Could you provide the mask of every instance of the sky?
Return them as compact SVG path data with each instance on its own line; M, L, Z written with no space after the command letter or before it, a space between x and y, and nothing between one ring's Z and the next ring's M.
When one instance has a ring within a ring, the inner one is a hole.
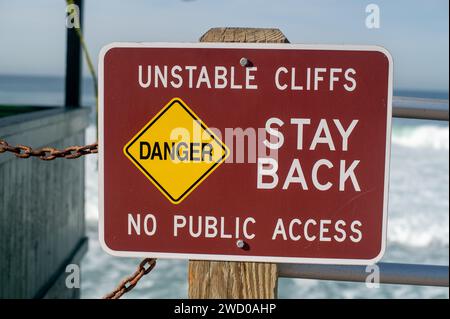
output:
M211 27L275 27L280 29L292 43L319 44L357 44L380 45L388 49L394 57L394 88L399 89L448 91L449 79L449 2L445 0L380 0L376 1L346 0L196 0L85 0L84 15L84 33L88 48L96 65L98 54L102 46L115 41L164 42L197 42L199 37ZM0 75L63 75L65 66L66 13L64 0L0 0ZM366 27L366 6L372 3L380 7L380 29L370 29ZM86 67L83 75L89 76Z

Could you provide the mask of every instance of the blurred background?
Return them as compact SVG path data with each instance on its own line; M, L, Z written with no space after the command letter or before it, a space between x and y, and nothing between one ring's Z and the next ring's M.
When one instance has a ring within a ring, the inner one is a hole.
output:
M121 41L156 42L197 42L199 37L211 27L278 27L292 43L319 44L357 44L380 45L388 49L394 57L394 95L412 97L448 100L449 62L449 2L445 0L400 0L394 1L330 0L310 1L226 0L134 0L130 1L108 0L84 0L83 32L86 43L95 66L101 47L111 42ZM383 261L448 265L449 257L449 137L448 122L394 119L393 128L388 233L388 247ZM0 0L0 105L33 105L60 106L64 104L64 85L66 38L66 4L64 0ZM88 251L81 263L82 280L81 298L98 298L114 288L121 278L133 272L138 259L110 257L100 248L97 231L97 156L86 156L85 195L86 230L90 239ZM387 285L369 290L364 284L294 279L279 279L279 298L449 298L449 288ZM125 297L132 298L187 298L187 261L159 260L156 269ZM90 74L84 62L82 88L82 105L91 109L91 123L86 132L86 143L95 142L95 97ZM366 7L372 3L380 8L380 28L368 28Z

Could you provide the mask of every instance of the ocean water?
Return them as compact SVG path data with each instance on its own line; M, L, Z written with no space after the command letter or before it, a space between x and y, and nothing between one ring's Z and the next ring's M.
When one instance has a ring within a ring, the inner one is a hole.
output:
M388 262L416 263L448 265L449 259L449 127L447 122L394 119L393 125L387 248L383 261ZM97 230L98 219L97 156L86 156L86 230L89 237L89 249L81 264L82 276L81 298L99 298L116 287L122 278L132 273L139 262L137 258L121 258L108 255L100 247ZM362 283L293 279L279 279L279 298L449 298L449 288L390 285L382 285L378 288L368 288ZM0 76L0 104L60 105L63 100L63 81L59 78L14 77ZM127 294L124 298L187 298L187 262L182 260L158 260L157 265L152 272L141 280L136 288ZM397 91L395 95L422 97L448 98L448 93L405 91ZM92 84L88 81L84 81L83 105L93 105ZM93 123L86 131L86 143L95 141L95 127Z

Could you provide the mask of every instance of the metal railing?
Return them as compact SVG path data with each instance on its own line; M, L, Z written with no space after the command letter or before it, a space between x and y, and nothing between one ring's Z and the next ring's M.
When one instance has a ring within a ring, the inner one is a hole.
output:
M379 283L444 287L449 287L449 266L393 263L376 263L379 271ZM358 282L365 282L373 269L363 266L335 265L300 264L278 264L278 273L280 277L293 278L311 279ZM393 116L399 118L449 121L449 117L448 100L426 99L399 97L394 97L393 102Z
M426 265L391 263L376 263L379 271L379 283L388 284L418 285L448 287L449 285L449 266ZM279 276L289 278L317 279L341 281L365 282L368 276L372 273L373 269L366 266L350 266L326 265L304 264L279 264L278 267Z
M394 97L393 102L393 116L399 118L419 119L434 120L445 121L449 121L449 117L448 100L428 99L415 98L401 97Z

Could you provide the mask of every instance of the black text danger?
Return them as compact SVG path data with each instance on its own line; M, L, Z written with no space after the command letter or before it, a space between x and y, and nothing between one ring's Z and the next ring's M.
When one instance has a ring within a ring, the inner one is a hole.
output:
M152 143L144 141L140 141L140 150L139 154L141 160L164 160L197 162L212 161L213 146L209 143L191 142L190 143L184 142L154 142Z

